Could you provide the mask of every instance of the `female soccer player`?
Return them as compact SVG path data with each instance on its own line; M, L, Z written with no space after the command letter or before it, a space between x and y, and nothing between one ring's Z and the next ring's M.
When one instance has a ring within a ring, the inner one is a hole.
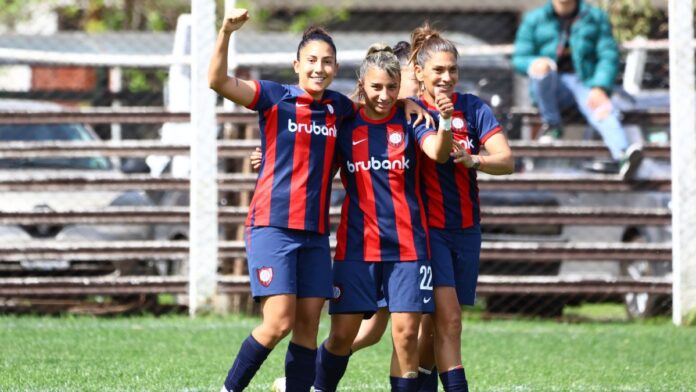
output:
M478 198L477 171L498 175L511 174L514 166L511 150L501 128L488 105L474 95L457 93L455 89L458 79L457 48L426 23L413 31L411 61L422 90L420 101L442 123L451 124L455 150L452 154L452 159L441 165L425 159L421 168L424 202L428 214L435 300L434 324L435 332L434 346L436 363L445 391L469 391L461 359L461 305L472 305L474 301L480 255L481 237ZM449 97L454 105L454 112L448 120L439 115L436 105L442 95ZM488 155L480 155L482 145Z
M452 143L450 132L442 126L437 132L424 126L414 127L408 124L405 112L394 105L398 97L400 78L400 63L390 48L383 45L373 45L361 65L358 84L359 97L366 104L355 117L343 124L337 140L337 160L340 166L342 182L346 190L337 237L337 245L333 270L334 297L330 303L331 330L328 338L319 349L314 390L325 392L334 392L346 369L352 345L364 316L372 315L378 308L378 296L383 293L392 321L393 352L390 373L392 391L411 391L417 381L418 358L417 337L421 313L431 311L433 304L425 212L421 202L418 170L422 160L430 159L443 162L449 159ZM453 108L448 96L442 95L434 102L443 118L448 118Z
M378 343L385 331L389 320L389 313L385 303L381 300L379 309L371 318L362 321L359 332L355 339L351 348L353 353L361 349ZM393 47L393 52L399 61L401 70L399 98L414 97L418 95L418 91L419 86L415 76L413 68L409 63L409 57L411 49L410 43L404 41L400 41Z
M249 81L227 76L228 45L231 33L239 29L250 18L246 9L234 9L226 16L218 36L209 68L209 86L224 97L259 112L263 158L247 221L246 250L253 297L261 302L262 322L243 343L224 383L223 390L239 392L245 388L270 352L281 339L293 332L287 351L285 367L288 391L309 391L314 378L313 372L316 355L316 339L320 314L325 298L332 298L330 249L327 234L331 174L338 128L343 120L354 115L356 108L352 101L343 95L327 89L337 72L336 49L332 39L323 29L308 28L299 44L293 66L300 79L295 87L267 81Z

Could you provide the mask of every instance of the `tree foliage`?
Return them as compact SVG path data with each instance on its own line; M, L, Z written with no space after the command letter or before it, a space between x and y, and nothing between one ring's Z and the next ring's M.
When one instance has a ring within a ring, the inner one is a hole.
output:
M190 12L190 0L83 0L76 1L71 4L57 8L63 29L80 30L91 32L126 30L147 31L160 31L171 30L175 27L178 16L183 13Z
M55 11L58 15L61 30L73 30L93 32L127 30L150 31L157 31L172 30L175 26L179 15L190 11L190 0L75 0L71 1L59 0L0 0L0 23L11 31L18 23L30 20L39 8L43 12Z
M651 38L664 38L667 34L667 17L664 12L655 8L651 0L600 0L599 4L609 15L613 27L614 35L619 42L627 41L640 36ZM696 2L694 2L694 15L696 16ZM696 24L696 17L694 19Z

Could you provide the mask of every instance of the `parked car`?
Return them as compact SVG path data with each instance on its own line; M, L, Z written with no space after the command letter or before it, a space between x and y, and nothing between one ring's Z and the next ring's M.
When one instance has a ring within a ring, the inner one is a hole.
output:
M152 202L144 192L136 190L126 191L95 190L77 191L67 189L58 191L12 191L0 193L0 212L55 211L82 211L103 209L109 207L120 207L153 206ZM103 241L148 240L152 238L152 226L146 225L37 224L33 225L0 225L0 240L6 243L29 241L86 242ZM99 174L118 177L125 174L119 170L112 159L102 156L86 157L52 157L0 158L0 183L3 179L32 178L60 174L77 176ZM156 271L154 264L146 262L142 263L123 262L119 263L70 260L28 260L19 263L19 267L6 262L0 263L0 273L4 276L69 275L96 275L108 273L136 274ZM0 142L96 141L99 137L89 126L82 124L0 124ZM54 103L19 100L0 100L0 111L61 111L62 107ZM126 163L122 167L134 167Z

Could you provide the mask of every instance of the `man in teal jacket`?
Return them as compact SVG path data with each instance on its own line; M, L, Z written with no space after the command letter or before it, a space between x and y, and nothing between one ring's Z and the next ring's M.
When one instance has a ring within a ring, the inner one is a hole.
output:
M608 17L604 11L581 0L550 0L547 4L531 11L525 15L517 32L513 57L513 65L518 72L529 76L531 97L539 108L544 123L540 140L551 140L562 136L560 109L576 106L591 126L599 132L608 148L618 170L623 178L631 178L640 163L641 154L640 145L630 146L625 132L609 97L618 72L619 54Z

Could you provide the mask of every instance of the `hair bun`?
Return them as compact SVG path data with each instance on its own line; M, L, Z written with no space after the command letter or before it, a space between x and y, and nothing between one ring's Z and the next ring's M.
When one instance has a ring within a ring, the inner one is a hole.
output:
M393 50L390 46L383 43L376 43L374 44L373 44L369 47L367 52L367 56L380 52L385 52L393 54Z
M327 31L323 28L319 26L311 26L305 30L302 38L303 40L313 35L320 35L329 37L329 35Z

